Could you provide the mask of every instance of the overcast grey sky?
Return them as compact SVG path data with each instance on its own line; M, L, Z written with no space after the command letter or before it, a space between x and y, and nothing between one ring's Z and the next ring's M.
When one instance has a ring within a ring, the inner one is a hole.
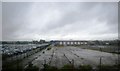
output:
M0 41L2 41L2 2L0 2Z
M63 40L61 39L68 40L70 39L75 40L89 40L110 39L114 39L118 38L118 3L116 2L73 2L61 2L57 3L53 2L35 2L4 2L2 5L2 37L3 35L2 39L5 40L37 40L41 39L50 40L56 40L54 39Z

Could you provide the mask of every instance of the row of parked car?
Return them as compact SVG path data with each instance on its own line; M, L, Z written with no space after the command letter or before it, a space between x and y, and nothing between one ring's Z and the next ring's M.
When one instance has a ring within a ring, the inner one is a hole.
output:
M1 49L2 53L4 59L7 58L19 55L27 53L31 51L35 50L37 51L33 51L35 52L39 51L39 50L44 48L50 44L45 43L47 44L3 44ZM37 49L38 50L36 50L36 49Z

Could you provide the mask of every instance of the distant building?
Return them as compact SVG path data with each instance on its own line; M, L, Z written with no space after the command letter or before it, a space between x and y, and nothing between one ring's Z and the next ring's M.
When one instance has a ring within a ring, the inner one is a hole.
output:
M115 40L111 41L103 41L99 40L91 41L87 41L73 40L53 40L49 42L53 45L58 45L69 46L82 45L118 45L118 41L113 41Z
M54 40L56 41L51 41L52 44L57 45L72 46L77 45L87 45L89 43L86 41L79 41L67 40Z
M39 42L40 44L41 42L41 44L46 42L46 41L41 39Z

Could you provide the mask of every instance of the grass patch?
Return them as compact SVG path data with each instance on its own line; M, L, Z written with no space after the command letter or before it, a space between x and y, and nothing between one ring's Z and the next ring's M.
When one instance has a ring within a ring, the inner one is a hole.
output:
M56 67L45 64L44 65L44 69L43 67L42 71L58 71L58 68Z
M98 71L119 71L117 66L119 65L98 65L97 68Z
M79 67L79 71L92 71L92 66L88 65L80 65Z
M51 48L52 47L48 47L47 50L50 50Z

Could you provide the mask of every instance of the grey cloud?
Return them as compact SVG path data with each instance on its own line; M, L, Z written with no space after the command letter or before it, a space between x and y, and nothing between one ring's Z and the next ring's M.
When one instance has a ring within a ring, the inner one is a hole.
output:
M64 37L65 36L67 37L64 39L74 39L74 37L77 36L75 39L82 39L78 36L85 36L84 40L85 39L105 39L112 38L110 39L116 38L118 24L118 20L117 19L118 13L117 8L118 10L118 6L117 2L103 2L99 3L95 2L81 2L75 3L77 2L69 3L30 3L24 2L26 3L3 3L3 34L3 39L6 40L30 40L35 38L40 39L44 36L46 36L45 39L50 39L54 38L52 36L56 37L56 39L62 39L60 37ZM70 37L68 37L66 36L70 36L72 34L74 35ZM109 35L112 35L109 37L105 37ZM59 35L61 36L59 37L57 37Z
M120 20L118 20L118 37L120 41ZM120 1L118 4L118 11L119 15L118 13L118 19L120 19Z
M0 42L2 39L2 2L0 2Z
M27 3L15 3L9 2L11 3L7 2L6 4L6 2L2 4L2 15L3 13L2 19L3 23L2 21L3 25L2 24L3 29L2 27L3 40L6 39L12 39L10 38L15 39L12 37L16 37L19 33L18 31L25 28L24 27L24 26L27 22L25 20L26 9L28 8L26 4Z
M83 7L82 6L83 10L78 12L74 11L76 12L73 11L67 12L68 13L64 15L62 19L57 22L57 24L53 25L47 25L49 29L50 27L51 31L52 29L55 30L57 28L64 27L66 25L75 23L73 24L76 25L75 22L79 21L82 22L80 21L89 21L95 19L96 19L100 22L101 22L102 25L102 22L107 22L107 26L105 27L110 27L115 30L113 32L117 33L115 31L117 30L114 28L117 28L117 3L115 7L113 5L113 8L112 7L112 5L108 3L108 5L104 5L98 4L97 8L96 5L97 5L95 2L95 5L93 4L88 5L90 4L88 3L89 4L85 4ZM83 23L79 23L79 28L83 28L80 26L84 26L84 23L84 22ZM108 7L109 8L112 8L111 10L108 11ZM91 6L93 7L89 9L90 5L93 5ZM88 27L83 27L87 30L88 32L87 28ZM85 25L87 25L88 26L90 23L86 24ZM103 31L103 34L105 32L106 34L106 31ZM103 7L106 6L105 8ZM84 8L84 6L86 7ZM115 10L113 10L114 8ZM110 30L109 28L108 30ZM86 6L85 5L86 5L88 6ZM116 9L115 8L116 6ZM95 24L94 25L95 27ZM98 32L99 34L99 31Z

